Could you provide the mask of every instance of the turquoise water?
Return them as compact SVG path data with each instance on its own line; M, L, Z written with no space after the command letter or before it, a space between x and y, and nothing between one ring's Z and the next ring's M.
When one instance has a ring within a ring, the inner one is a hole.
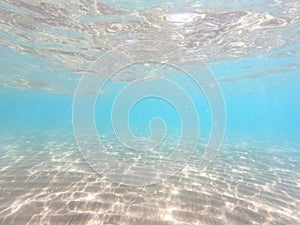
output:
M300 79L299 32L300 5L298 0L278 1L149 1L89 1L73 0L17 1L0 0L1 10L0 41L1 63L0 78L0 224L169 224L253 224L294 225L300 222Z

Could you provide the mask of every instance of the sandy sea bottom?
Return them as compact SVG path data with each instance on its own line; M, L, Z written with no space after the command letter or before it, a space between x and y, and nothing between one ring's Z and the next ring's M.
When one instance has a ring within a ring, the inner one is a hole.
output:
M200 154L196 154L181 172L167 180L155 185L140 187L130 187L125 185L114 183L96 174L85 162L79 152L73 137L66 135L29 135L16 138L2 137L0 143L0 224L4 225L47 224L56 225L79 224L97 225L102 224L173 225L204 224L255 224L290 225L300 224L300 151L299 147L286 144L278 146L253 141L225 142L220 153L210 168L204 172L199 170L196 165L199 160Z

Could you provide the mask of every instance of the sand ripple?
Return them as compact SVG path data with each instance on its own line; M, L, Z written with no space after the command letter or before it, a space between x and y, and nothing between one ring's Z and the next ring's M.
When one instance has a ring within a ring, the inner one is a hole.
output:
M281 146L273 147L269 144L264 143L246 142L225 142L222 151L210 169L205 172L197 170L197 160L201 155L201 151L197 152L194 157L180 173L159 184L143 187L131 187L120 184L113 183L94 173L82 159L72 136L34 135L17 138L0 138L0 224L4 225L45 224L76 224L80 225L111 224L136 224L163 225L214 224L218 225L235 224L249 224L296 225L300 219L300 187L299 146Z

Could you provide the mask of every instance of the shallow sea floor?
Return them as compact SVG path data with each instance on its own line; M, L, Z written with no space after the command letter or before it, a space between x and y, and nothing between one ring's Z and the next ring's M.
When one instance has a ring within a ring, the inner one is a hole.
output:
M279 145L269 144L252 140L233 142L225 141L221 151L211 167L206 171L199 171L197 163L201 154L197 153L180 173L161 183L155 185L140 187L130 187L125 185L114 183L96 174L85 162L80 154L72 135L28 135L16 138L2 137L0 143L0 225L49 224L53 225L60 224L87 224L91 225L106 224L135 224L139 225L192 224L258 224L295 225L300 223L300 154L299 147L286 144Z

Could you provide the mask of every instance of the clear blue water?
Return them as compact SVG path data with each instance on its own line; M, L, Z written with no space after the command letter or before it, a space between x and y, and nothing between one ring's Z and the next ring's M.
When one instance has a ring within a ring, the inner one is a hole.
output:
M300 5L298 0L278 1L151 1L80 1L46 0L42 2L0 0L0 38L1 42L0 103L0 224L182 224L299 224L300 218L300 77L299 32ZM214 104L219 89L222 95L221 103ZM133 90L122 99L121 91L125 88ZM154 123L152 118L159 118L165 125ZM190 77L202 79L203 84L199 85ZM211 76L218 88L207 81ZM217 145L207 148L210 140ZM130 110L126 112L127 103L132 103ZM104 82L108 73L112 73L112 77ZM143 96L148 91L154 94L147 97ZM178 92L188 96L180 99ZM221 129L223 115L225 130ZM183 67L192 73L184 73ZM178 88L168 89L171 84ZM103 89L98 85L105 82ZM220 135L212 136L213 131Z

